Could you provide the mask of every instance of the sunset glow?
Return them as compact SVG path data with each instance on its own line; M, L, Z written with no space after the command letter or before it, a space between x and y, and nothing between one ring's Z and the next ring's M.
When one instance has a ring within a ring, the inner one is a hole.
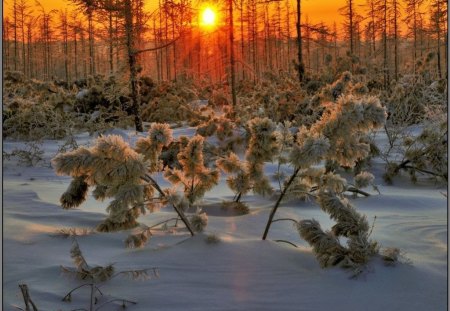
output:
M205 26L214 26L216 23L216 13L211 7L207 7L202 11L201 16L202 25Z

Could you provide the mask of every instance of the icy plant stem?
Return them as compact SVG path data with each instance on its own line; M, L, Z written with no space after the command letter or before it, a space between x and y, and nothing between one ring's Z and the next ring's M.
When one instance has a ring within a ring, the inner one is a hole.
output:
M89 286L92 284L86 283L88 284L84 284L77 287L73 289L63 297L62 301L68 301L68 300L72 293L76 291L76 290L85 286ZM95 286L95 289L101 294L99 295L103 295L103 294L97 286Z
M366 196L366 197L370 196L370 194L362 190L358 189L354 187L349 187L344 191L352 192L356 194L360 194Z
M33 308L33 311L38 311L37 307L36 306L31 299L29 294L28 287L26 284L19 284L19 287L22 293L24 299L25 305L25 311L31 311L29 304L31 304Z
M291 176L284 188L275 204L271 211L265 230L262 239L265 240L267 236L274 217L277 210L282 200L290 186L299 172L301 168L297 168Z
M173 204L172 205L173 207L189 231L192 237L193 235L194 237L194 231L189 221L181 209L177 206ZM164 197L166 196L162 189L160 187L152 177L146 174L142 179L143 179L148 182L151 182L154 188Z
M95 310L95 311L99 310L105 306L106 305L117 301L121 301L122 303L121 307L124 309L126 308L126 304L137 304L137 302L124 299L113 299L103 304L96 309Z
M94 309L95 297L95 286L93 282L92 284L90 284L91 289L90 304L90 309L88 310L92 311L94 310L93 307Z
M240 201L242 194L242 192L239 192L239 193L234 201L236 202L236 203Z

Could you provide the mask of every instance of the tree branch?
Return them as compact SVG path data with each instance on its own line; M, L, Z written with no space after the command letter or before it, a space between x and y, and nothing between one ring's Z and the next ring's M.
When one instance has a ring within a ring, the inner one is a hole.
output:
M133 52L134 55L141 54L139 53L154 51L165 48L173 44L182 37L180 36L163 45L155 47L139 50Z
M193 235L194 237L194 231L189 221L184 213L179 207L174 204L172 204L172 205L176 212L183 222L189 231L192 237ZM156 182L150 175L146 174L140 178L144 180L144 181L151 182L153 187L162 195L160 196L166 197L166 195L159 185Z

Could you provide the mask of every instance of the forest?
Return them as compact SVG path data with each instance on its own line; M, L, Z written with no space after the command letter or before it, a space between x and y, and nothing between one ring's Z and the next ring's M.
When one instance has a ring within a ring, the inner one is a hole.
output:
M442 0L344 0L334 1L290 0L74 0L57 2L5 0L2 24L2 87L4 295L4 310L114 310L118 308L169 310L445 310L447 304L448 70L448 3Z

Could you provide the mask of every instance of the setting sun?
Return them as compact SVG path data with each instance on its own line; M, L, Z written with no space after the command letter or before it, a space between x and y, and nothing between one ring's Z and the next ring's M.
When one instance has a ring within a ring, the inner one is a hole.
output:
M202 24L205 26L214 26L216 22L216 14L214 10L212 8L208 7L204 9L201 16Z

